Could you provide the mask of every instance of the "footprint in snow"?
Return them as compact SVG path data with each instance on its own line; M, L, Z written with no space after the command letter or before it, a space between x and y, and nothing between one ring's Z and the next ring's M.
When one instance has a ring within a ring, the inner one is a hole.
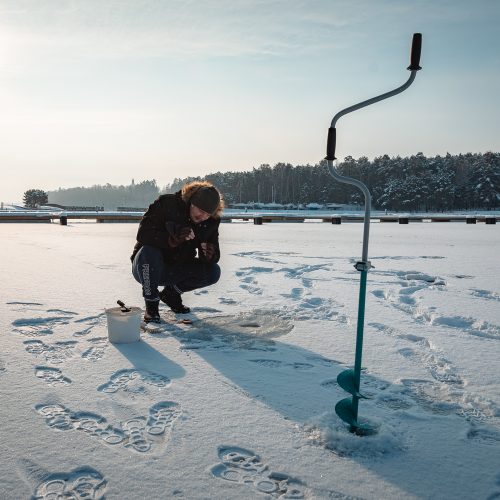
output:
M220 310L215 308L209 307L196 307L196 306L191 308L191 311L195 313L218 313L223 312Z
M43 306L43 304L35 302L16 301L6 302L7 305L22 306L28 308L34 306Z
M78 337L85 336L91 333L95 327L103 327L106 323L106 313L101 313L101 314L78 319L73 322L78 325L78 328L82 328L73 333L73 336Z
M68 311L60 309L48 309L47 312L52 313L57 313L57 314L73 316L79 314L73 311Z
M392 410L406 410L412 407L413 403L406 398L400 395L388 393L384 393L376 397L375 403L377 406L384 407L388 408Z
M37 486L33 495L33 500L79 499L83 499L104 500L107 487L107 482L101 473L96 470L89 467L83 467L74 470L68 473L55 473L50 475Z
M62 371L57 368L42 366L36 366L35 369L35 375L44 381L49 385L53 386L62 385L67 385L71 384L71 379L63 375Z
M109 381L97 388L98 391L108 394L120 394L128 398L134 398L138 395L143 396L150 395L154 389L156 394L160 390L169 386L171 382L168 377L152 372L144 370L125 369L118 371L111 376Z
M392 306L410 315L415 321L455 329L463 332L467 334L487 339L500 340L500 326L470 317L454 316L447 316L439 314L434 307L424 308L420 307L419 302L416 298L412 296L416 291L426 288L428 286L415 284L415 281L406 281L401 283L403 287L397 295L393 290L380 289L370 292L376 297L382 299L387 302ZM442 289L445 284L440 278L418 273L400 273L404 279L419 280ZM490 300L500 300L491 292L480 290L475 292L477 296L487 297Z
M221 304L229 305L233 305L237 303L237 301L233 299L225 297L219 297L218 299Z
M391 383L371 375L364 370L361 375L361 385L360 392L367 396L372 397L379 392L387 390L391 385Z
M128 449L132 449L137 452L144 453L154 450L163 444L166 440L174 423L181 414L180 406L176 402L170 401L162 401L150 407L148 415L136 417L123 422L115 426L111 425L104 417L95 413L82 411L75 412L60 404L38 405L34 408L44 418L47 425L54 430L69 431L75 430L84 432L91 437L111 446L120 445Z
M46 317L18 318L12 322L13 330L16 333L29 337L39 337L53 334L56 327L60 325L68 325L73 317L67 316L48 316Z
M459 412L460 406L447 388L440 384L424 379L402 379L401 382L404 387L402 394L407 395L416 402L419 406L425 410L438 415L448 415Z
M263 462L258 455L251 451L240 447L231 447L221 446L218 450L218 455L221 462L211 468L211 472L214 477L221 479L240 485L245 485L252 488L254 492L268 495L272 498L290 498L301 499L305 498L305 486L303 482L286 474L274 472L269 469L268 465Z
M307 264L301 265L294 267L290 267L282 268L275 271L284 273L285 277L293 279L296 278L301 278L305 275L316 271L331 270L331 265L326 263L324 264Z
M254 360L249 360L250 362L255 363L262 367L271 368L278 368L283 367L284 363L278 360L270 359L252 359Z
M328 379L321 381L320 384L323 387L329 389L333 388L337 388L339 387L338 383L336 379Z
M465 385L465 383L461 376L456 371L452 364L445 358L428 345L427 349L418 351L412 348L403 348L398 351L401 355L427 368L431 375L436 381L461 387Z
M263 291L261 288L251 285L243 283L243 284L240 285L240 289L241 288L252 294L256 295L260 295L264 292Z
M421 344L426 347L430 347L429 341L423 337L409 333L404 333L394 328L384 324L375 322L372 322L367 325L373 328L382 333L411 342L413 344Z
M500 340L500 326L484 321L475 319L470 317L452 316L441 316L435 313L427 314L424 312L417 317L421 318L431 324L460 330L470 335L471 335L487 339Z
M341 365L340 361L323 357L323 356L313 354L309 354L304 356L305 359L316 365L320 365L326 367L340 366Z
M495 404L489 401L482 401L476 396L465 391L466 382L450 361L445 358L427 339L413 334L405 334L391 327L378 323L370 323L369 326L373 327L379 331L398 338L412 342L412 346L399 349L398 353L409 360L427 368L434 381L414 379L406 379L402 381L404 388L403 393L408 395L423 408L436 414L446 414L457 413L472 422L482 422L490 415L496 414Z
M40 340L28 340L23 343L27 352L36 357L44 357L47 362L54 364L60 364L75 355L75 350L77 343L76 341L71 341L50 343L46 343Z
M86 340L92 345L82 353L82 358L92 362L98 361L104 357L105 353L109 346L107 338L103 337L98 337Z
M251 250L253 251L241 252L232 255L240 257L246 257L257 260L262 262L282 264L282 262L272 257L273 254L280 255L284 254L277 252L270 252Z
M473 296L481 298L488 299L486 300L500 301L500 294L499 294L495 292L481 289L477 289L475 288L470 290L470 292Z
M258 286L258 282L255 276L262 273L272 273L274 268L260 267L255 266L253 267L248 267L242 268L234 273L239 278L240 282L240 288L244 289L250 293L259 295L263 293L263 290Z
M286 298L298 300L301 299L304 294L304 289L300 287L296 287L291 289L290 293L282 294L280 295Z
M392 256L381 256L373 257L374 260L383 260L381 259L388 260L406 260L433 259L445 259L445 257L443 256L396 256L390 255Z
M247 361L249 361L263 367L269 368L273 368L290 367L297 370L307 370L315 367L313 365L308 363L298 362L289 363L285 363L279 360L271 359L251 359Z
M401 272L395 273L401 278L408 282L420 281L431 284L436 285L443 285L446 283L442 279L436 276L430 275L424 273L418 272ZM410 284L406 286L415 286Z
M88 335L93 329L99 326L105 327L106 317L104 312L97 315L75 319L78 314L77 312L61 309L54 308L45 310L42 312L50 315L43 317L19 318L13 321L14 332L30 337L38 337L52 334L57 327L63 326L74 323L79 329L72 334L76 337ZM7 304L20 306L22 311L36 311L40 313L42 304L38 303L22 302L10 302Z
M500 444L500 432L499 430L481 425L472 424L468 431L466 436L468 440L473 440L482 444L497 446L497 448Z

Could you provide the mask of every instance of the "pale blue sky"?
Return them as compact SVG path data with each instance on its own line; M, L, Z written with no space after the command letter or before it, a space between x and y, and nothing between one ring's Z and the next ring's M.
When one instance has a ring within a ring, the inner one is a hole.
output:
M20 201L26 188L50 189L106 183L121 184L155 178L162 186L177 177L201 175L214 171L249 170L263 163L315 164L325 155L327 129L334 114L347 106L399 86L408 78L409 50L413 32L423 33L422 68L414 84L403 94L341 118L338 124L337 156L410 155L421 151L427 155L500 150L500 35L500 1L394 0L255 1L249 0L190 1L161 0L0 0L0 164L2 168L0 202Z

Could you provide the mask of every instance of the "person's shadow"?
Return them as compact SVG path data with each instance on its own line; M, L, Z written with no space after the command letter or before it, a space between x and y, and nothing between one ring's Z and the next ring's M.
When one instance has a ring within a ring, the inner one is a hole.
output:
M179 341L181 349L195 352L212 366L237 390L279 412L286 419L304 423L314 416L333 410L337 400L350 396L337 385L336 376L348 367L338 361L306 349L279 341L277 337L271 338L259 333L252 335L251 330L258 327L258 322L241 322L243 326L237 325L231 319L231 326L216 324L209 318L198 318L192 313L193 326L189 327L174 324L170 326L168 333ZM388 387L388 382L380 381L380 387Z
M236 324L233 316L227 316L229 327L220 322L215 324L212 318L201 319L192 314L193 326L189 328L172 324L168 334L179 340L181 349L194 351L222 375L221 380L239 393L276 411L286 419L305 425L323 415L327 415L326 432L333 425L335 432L342 433L343 424L334 413L335 403L350 395L340 388L336 380L338 374L350 366L307 349L280 341L275 338L265 338L265 332L251 334L250 330L259 324L247 323L249 333L245 334L241 325ZM428 410L420 399L422 395L382 379L364 371L361 380L361 392L373 398L372 402L364 400L360 401L360 416L375 416L376 420L391 421L391 412L410 410ZM400 470L378 464L355 452L363 447L358 443L350 457L368 467L372 464L374 472L413 495L427 497L433 486L420 481L401 482ZM372 436L360 437L351 435L355 439L372 439ZM387 436L381 435L378 439L383 443ZM345 425L345 439L350 435ZM444 443L444 449L454 443ZM343 454L332 447L333 453ZM429 463L430 468L438 465Z

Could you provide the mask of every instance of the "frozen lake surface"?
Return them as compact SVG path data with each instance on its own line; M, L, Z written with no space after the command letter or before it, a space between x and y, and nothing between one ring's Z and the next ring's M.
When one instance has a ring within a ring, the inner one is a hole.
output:
M362 224L221 224L222 278L216 286L184 295L184 302L192 308L192 326L177 323L173 315L162 310L169 323L164 333L141 333L141 343L114 345L108 342L104 308L115 306L117 298L130 305L142 306L140 286L132 279L129 259L138 225L75 223L68 225L0 224L3 257L0 374L2 404L0 408L0 498L194 499L271 498L341 499L458 498L500 498L500 267L498 263L499 226L454 224L372 224L369 254L373 267L368 276L362 391L372 398L360 401L360 415L380 427L376 436L360 437L350 434L334 412L334 405L347 394L336 384L336 375L353 364L360 274L352 267L361 254Z

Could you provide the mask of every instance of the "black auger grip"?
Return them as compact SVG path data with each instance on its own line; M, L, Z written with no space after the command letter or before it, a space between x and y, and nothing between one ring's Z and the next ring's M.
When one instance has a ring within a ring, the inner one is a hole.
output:
M335 155L336 145L336 128L334 127L330 127L328 131L327 148L327 155L325 159L327 160L331 160L332 161L336 159Z
M410 65L407 69L413 71L417 71L421 69L420 65L419 67L421 53L422 37L422 33L414 33L413 36L411 52Z

